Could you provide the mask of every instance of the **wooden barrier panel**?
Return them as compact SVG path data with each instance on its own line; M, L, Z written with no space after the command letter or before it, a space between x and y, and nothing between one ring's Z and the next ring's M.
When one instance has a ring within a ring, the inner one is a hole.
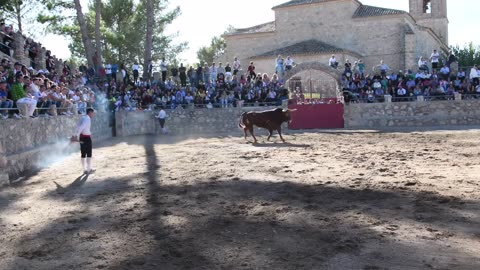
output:
M296 111L292 112L291 121L289 125L289 129L331 129L344 128L344 104L308 104L302 105L298 104L293 104L288 107L290 109L296 109Z

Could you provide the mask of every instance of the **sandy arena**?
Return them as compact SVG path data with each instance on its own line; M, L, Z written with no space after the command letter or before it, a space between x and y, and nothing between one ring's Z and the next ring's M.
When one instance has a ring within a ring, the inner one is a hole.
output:
M287 144L280 143L277 135L272 142L265 142L266 136L259 136L259 145L244 142L240 131L229 136L182 139L170 137L141 137L111 140L107 143L93 145L97 174L80 178L79 153L72 154L67 159L0 191L0 269L305 269L480 269L480 130L454 131L377 132L373 131L335 131L296 133L286 131Z

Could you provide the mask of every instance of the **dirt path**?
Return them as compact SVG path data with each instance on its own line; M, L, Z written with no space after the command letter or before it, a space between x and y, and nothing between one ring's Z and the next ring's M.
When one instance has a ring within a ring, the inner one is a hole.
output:
M344 131L324 133L302 133L286 135L288 144L266 142L255 146L238 137L204 138L181 140L147 137L114 140L95 149L97 174L87 177L79 177L80 165L76 154L12 187L0 190L0 269L473 269L480 269L480 131L456 131L389 133Z

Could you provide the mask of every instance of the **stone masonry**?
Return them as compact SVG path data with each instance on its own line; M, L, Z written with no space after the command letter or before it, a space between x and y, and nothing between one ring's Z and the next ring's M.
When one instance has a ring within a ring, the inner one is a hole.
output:
M77 122L81 116L59 116L57 117L28 119L9 119L1 122L0 135L0 185L8 183L8 181L29 170L35 169L36 165L57 150L54 145L59 142L66 142L73 133ZM92 123L92 131L94 135L94 139L98 141L112 137L112 128L109 123L110 120L108 114L97 113ZM77 151L78 145L72 150Z
M463 125L480 125L480 112L478 109L480 105L480 100L460 100L454 101L415 102L383 103L361 104L352 104L345 106L344 118L346 128L379 128L377 129L392 127L413 127Z

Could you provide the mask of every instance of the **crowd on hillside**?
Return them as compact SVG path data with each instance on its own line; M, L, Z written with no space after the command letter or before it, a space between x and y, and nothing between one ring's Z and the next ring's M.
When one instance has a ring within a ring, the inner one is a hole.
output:
M443 65L440 65L440 55L435 49L429 58L420 57L415 71L410 69L405 72L401 70L394 72L388 65L382 61L377 65L372 68L372 73L369 73L361 59L352 64L346 59L343 69L341 82L344 93L345 102L363 102L372 103L385 101L386 97L391 97L393 102L410 101L417 100L418 95L422 97L426 100L447 100L454 99L456 94L461 94L463 99L476 98L480 98L480 87L479 82L480 72L475 64L470 70L463 68L454 71L451 67L457 60L451 51L445 60ZM339 69L339 64L334 55L329 59L329 64L332 68Z

